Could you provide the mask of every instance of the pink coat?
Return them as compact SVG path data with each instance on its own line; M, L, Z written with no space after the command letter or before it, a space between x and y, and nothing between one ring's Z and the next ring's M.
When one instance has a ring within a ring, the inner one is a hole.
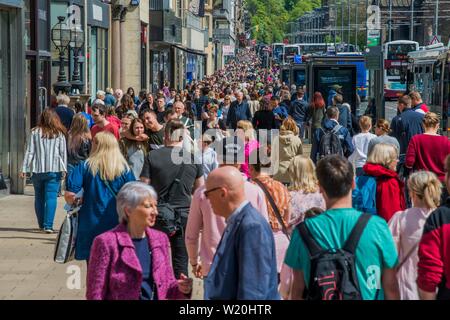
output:
M142 269L139 261L131 238L127 231L126 224L119 224L117 227L96 237L93 243L88 266L86 298L89 300L138 300L140 296L142 279ZM184 299L189 298L178 290L178 284L173 271L169 257L169 242L167 236L161 232L147 227L146 232L152 254L152 271L157 293L158 300L177 299Z

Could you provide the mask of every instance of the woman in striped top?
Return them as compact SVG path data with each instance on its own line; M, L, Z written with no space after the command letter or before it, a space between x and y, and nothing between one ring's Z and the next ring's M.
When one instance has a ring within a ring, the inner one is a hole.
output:
M58 116L53 110L46 108L41 115L37 127L33 128L30 135L23 163L21 177L25 178L25 172L32 172L32 180L35 191L35 211L40 229L47 233L53 233L53 225L55 213L57 205L57 195L60 188L60 183L67 170L66 130Z

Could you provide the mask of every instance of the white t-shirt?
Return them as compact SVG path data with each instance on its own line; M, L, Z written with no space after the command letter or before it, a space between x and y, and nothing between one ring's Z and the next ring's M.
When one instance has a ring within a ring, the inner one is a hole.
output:
M362 168L365 164L367 159L368 147L370 141L378 136L371 133L362 133L355 135L352 139L353 144L355 149L351 156L349 157L349 161L353 164L355 168Z

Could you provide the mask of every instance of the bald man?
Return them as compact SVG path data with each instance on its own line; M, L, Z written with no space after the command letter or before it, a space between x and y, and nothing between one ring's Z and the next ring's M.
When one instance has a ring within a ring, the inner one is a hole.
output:
M275 247L273 235L270 225L246 199L244 181L240 172L235 167L225 166L211 172L207 179L204 194L208 199L215 214L224 218L227 224L216 252L210 271L204 283L204 296L206 300L278 300L279 296L277 288L278 284Z
M203 185L198 188L193 195L189 212L185 235L185 241L190 263L194 274L198 278L202 278L207 276L209 271L217 248L223 233L226 227L226 222L223 217L215 214L210 203L204 194L205 186ZM268 212L265 195L262 189L256 185L248 181L246 176L241 172L241 178L244 182L244 191L245 197L260 214L269 222ZM231 166L239 170L240 166L236 155L230 154L236 163L222 163L219 167ZM235 143L234 139L230 142L230 138L226 138L223 147ZM238 149L230 149L231 154ZM219 163L223 162L218 154ZM223 150L222 155L228 153Z

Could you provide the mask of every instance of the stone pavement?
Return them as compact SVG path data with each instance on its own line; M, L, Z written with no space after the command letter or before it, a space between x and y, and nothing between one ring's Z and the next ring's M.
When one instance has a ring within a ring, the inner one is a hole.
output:
M33 187L26 187L26 195L19 195L1 196L0 201L0 300L76 300L85 299L85 288L86 266L85 262L72 261L67 264L58 264L53 261L53 256L56 234L49 235L41 233L37 230L37 223L34 211ZM58 229L62 222L65 214L63 209L64 201L62 196L58 200L58 207L55 218L54 228ZM203 299L202 281L194 278L194 288L193 299ZM77 282L75 275L80 274L80 289L75 288Z

